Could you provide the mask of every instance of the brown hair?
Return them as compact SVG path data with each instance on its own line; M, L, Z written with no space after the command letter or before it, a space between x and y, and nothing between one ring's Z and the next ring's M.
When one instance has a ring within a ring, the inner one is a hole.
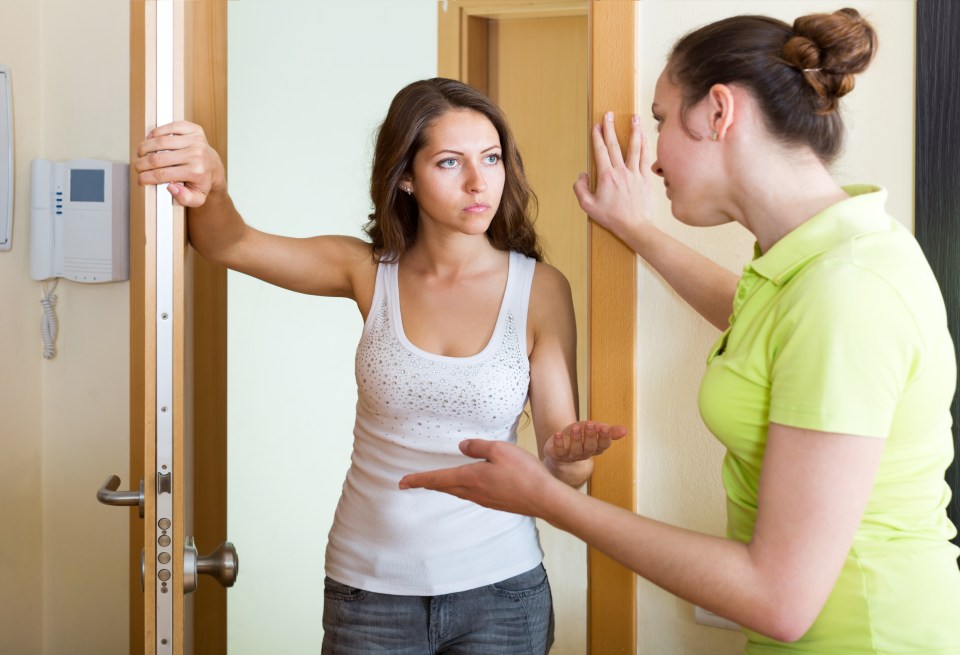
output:
M681 115L705 97L713 85L737 83L746 87L759 102L769 131L788 145L808 145L824 162L830 163L842 149L844 126L838 111L840 98L854 88L854 75L867 69L877 48L877 36L871 25L854 9L846 8L830 14L815 14L797 18L792 27L782 21L762 16L736 16L707 25L688 34L678 41L669 56L667 70L670 80L681 87L682 103Z
M505 170L505 182L500 205L486 233L491 243L498 250L516 251L542 262L542 249L533 226L537 205L535 195L525 177L518 148L503 113L497 105L481 92L461 82L442 77L413 82L397 93L377 134L371 176L370 192L374 208L364 229L371 240L375 257L395 260L412 245L418 235L419 209L415 198L399 192L398 186L402 177L411 174L414 156L426 145L426 131L445 113L455 110L468 110L478 112L488 118L498 132Z

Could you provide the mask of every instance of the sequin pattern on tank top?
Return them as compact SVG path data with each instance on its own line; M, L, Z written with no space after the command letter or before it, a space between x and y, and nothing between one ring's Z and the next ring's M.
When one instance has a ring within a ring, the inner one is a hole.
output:
M375 311L374 319L362 340L356 356L356 374L360 399L369 415L376 417L383 436L400 446L424 452L458 454L458 442L479 433L500 433L505 439L511 434L526 401L529 384L529 363L512 309L505 309L503 329L499 343L491 343L493 352L482 351L473 357L459 358L421 355L406 348L399 340L388 309L387 298L383 297Z

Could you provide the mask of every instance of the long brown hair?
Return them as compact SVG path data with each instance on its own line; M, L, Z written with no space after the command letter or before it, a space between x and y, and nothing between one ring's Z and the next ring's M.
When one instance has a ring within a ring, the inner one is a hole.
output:
M542 249L533 226L537 205L536 197L526 179L517 145L503 113L497 105L481 92L459 81L443 78L432 78L411 83L397 93L377 134L371 176L370 192L374 209L364 230L371 239L375 258L396 259L414 243L418 233L419 209L415 198L399 192L401 177L411 174L414 157L426 144L426 131L442 116L451 110L469 110L478 112L488 118L498 132L502 150L505 180L501 202L487 232L490 243L499 250L516 251L542 262Z
M743 84L760 103L769 132L788 145L807 145L826 163L832 161L842 149L844 129L839 110L839 99L854 88L854 75L867 69L877 48L877 36L871 25L854 9L845 8L831 14L813 14L798 18L792 25L764 16L736 16L707 25L684 36L675 45L668 59L668 78L681 87L682 103L681 115L704 98L714 84Z

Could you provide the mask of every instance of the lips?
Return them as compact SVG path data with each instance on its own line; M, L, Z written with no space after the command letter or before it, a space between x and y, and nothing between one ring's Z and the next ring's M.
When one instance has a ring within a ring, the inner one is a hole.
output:
M489 209L489 205L478 203L464 208L464 211L468 213L481 213Z

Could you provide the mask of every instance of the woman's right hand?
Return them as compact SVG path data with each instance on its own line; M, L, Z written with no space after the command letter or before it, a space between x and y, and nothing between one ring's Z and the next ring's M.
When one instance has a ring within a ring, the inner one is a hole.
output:
M627 236L641 226L649 224L653 205L654 174L652 170L652 158L645 134L641 128L639 116L632 115L630 138L625 161L614 129L613 112L606 112L601 125L594 125L591 135L597 174L596 190L591 192L589 186L589 177L582 172L574 185L574 191L581 207L589 217L625 241L631 241Z
M168 183L167 189L180 205L187 207L202 207L211 191L225 190L225 176L223 164L219 156L208 143L202 127L186 121L180 121L152 129L138 147L137 159L132 162L138 174L138 183L142 186Z

